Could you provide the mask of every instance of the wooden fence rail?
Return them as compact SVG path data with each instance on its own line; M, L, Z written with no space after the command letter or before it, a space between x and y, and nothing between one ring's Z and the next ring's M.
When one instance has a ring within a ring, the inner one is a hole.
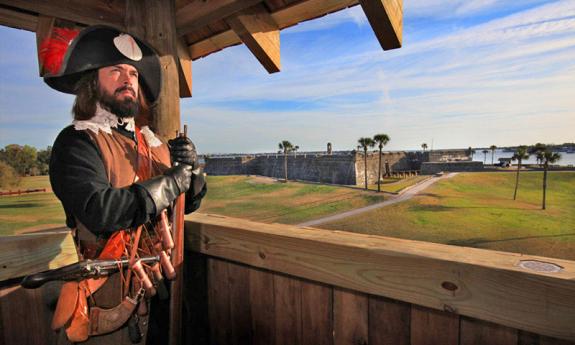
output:
M36 189L18 190L14 191L10 190L6 191L0 191L0 196L14 195L18 195L31 193L38 192L46 192L46 189L44 188L40 188L42 189Z

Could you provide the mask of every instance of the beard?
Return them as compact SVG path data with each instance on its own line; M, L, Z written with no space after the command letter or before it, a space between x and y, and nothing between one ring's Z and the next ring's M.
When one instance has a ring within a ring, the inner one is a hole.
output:
M126 97L120 100L113 95L104 90L100 90L100 98L99 102L107 110L121 118L129 118L134 117L138 114L139 110L139 103L135 96L135 92L130 88L125 86L115 90L115 94L118 94L127 89L132 91L134 98Z

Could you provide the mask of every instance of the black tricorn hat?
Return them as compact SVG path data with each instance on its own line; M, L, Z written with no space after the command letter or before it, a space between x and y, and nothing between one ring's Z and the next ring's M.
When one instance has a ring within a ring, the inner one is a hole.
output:
M162 81L161 74L161 67L158 56L153 48L143 41L131 35L123 33L115 28L97 25L89 27L79 32L75 30L62 28L55 28L52 36L45 40L40 47L40 58L47 73L44 76L44 80L51 88L65 93L76 94L76 85L85 72L103 67L120 64L128 64L134 66L139 71L139 83L142 88L147 99L151 103L155 103L159 95Z

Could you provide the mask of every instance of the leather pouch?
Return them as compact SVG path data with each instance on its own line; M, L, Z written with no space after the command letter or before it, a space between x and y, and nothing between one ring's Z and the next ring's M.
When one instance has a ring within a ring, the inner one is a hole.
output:
M78 282L74 281L65 282L62 286L52 321L51 326L52 330L57 330L63 327L71 320L77 305L80 291L84 291L86 298L97 291L106 281L108 277L103 277L96 279L89 279L82 282L87 289L81 290Z
M90 310L90 335L99 335L112 332L123 326L133 314L138 303L136 300L126 296L123 302L115 307L109 309L105 309L97 307L92 307Z
M70 323L68 327L66 327L66 333L69 341L74 342L82 342L88 339L89 333L89 313L86 293L87 289L85 281L81 281L78 285L78 296L76 306Z
M78 286L78 282L74 281L65 282L62 286L54 314L51 325L52 330L57 330L65 326L69 322L73 315L77 305L79 289Z

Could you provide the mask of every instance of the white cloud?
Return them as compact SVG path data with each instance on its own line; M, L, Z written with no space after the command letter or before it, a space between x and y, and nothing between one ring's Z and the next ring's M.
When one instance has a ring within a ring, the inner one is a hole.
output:
M242 150L249 151L275 145L276 141L287 138L306 149L321 150L329 140L339 149L353 149L358 137L383 131L391 135L390 149L418 148L421 143L435 138L436 147L462 147L492 144L511 145L520 142L573 140L575 102L571 91L575 81L575 2L564 1L545 5L444 34L437 38L416 42L394 51L382 52L378 46L348 54L318 57L308 65L286 63L292 69L273 76L264 76L258 71L245 71L232 82L223 81L195 101L202 109L191 107L191 112L221 119L227 138L242 138L217 143L201 138L208 152L213 146L216 151ZM237 111L205 105L218 100L278 100L311 101L322 106L319 110ZM486 1L468 5L467 11L492 6L494 2ZM353 102L354 95L369 94L380 95L363 102ZM312 54L330 47L314 46L307 53Z
M409 16L415 18L432 18L443 19L457 17L470 17L474 15L478 15L490 12L500 11L504 9L517 8L517 7L544 3L550 1L546 0L532 0L510 1L482 0L412 0L408 1L404 1L404 13Z
M435 148L479 146L494 144L500 146L539 141L573 141L575 99L572 91L575 82L575 1L557 1L492 19L476 25L455 19L451 31L442 31L436 37L428 38L409 31L404 32L405 43L402 49L383 52L374 36L367 28L367 23L360 6L282 31L282 73L269 75L244 46L232 47L194 63L194 98L182 101L182 116L201 152L273 152L279 140L288 139L306 150L323 150L328 141L333 143L335 149L353 149L359 137L385 132L391 136L390 149L417 149L422 142L435 142ZM47 127L34 136L34 141L53 140L53 127L68 124L71 102L68 96L3 83L0 87L1 139L22 142L27 130L14 129L15 123L41 119ZM519 6L512 1L414 0L405 2L405 22L426 16L436 19L466 17L499 9L503 6ZM18 118L9 117L7 106L14 108L8 98L24 94L35 95L37 99L50 98L49 106L38 101L37 112L17 108ZM303 103L300 109L250 109L248 103L271 101ZM366 35L353 34L354 41L328 33L341 31L340 23L357 23L356 29ZM405 27L417 25L415 21Z

